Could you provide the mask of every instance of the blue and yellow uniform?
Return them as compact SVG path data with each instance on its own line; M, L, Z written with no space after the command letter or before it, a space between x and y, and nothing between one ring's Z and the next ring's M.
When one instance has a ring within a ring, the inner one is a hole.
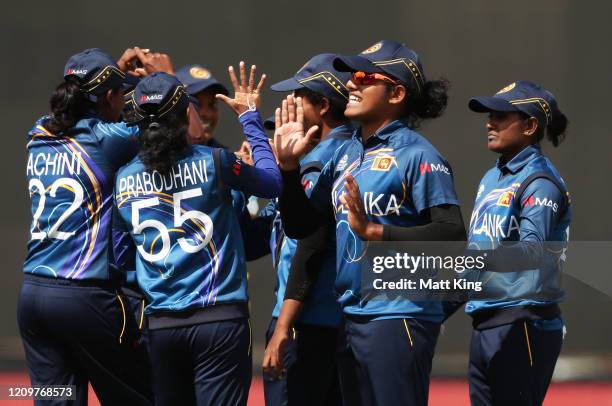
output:
M336 273L335 246L335 236L332 230L326 238L324 251L321 256L320 270L307 296L302 309L293 327L285 352L283 362L286 372L280 379L271 379L264 373L264 389L266 404L270 406L293 404L299 405L340 404L340 393L337 376L336 349L338 330L341 324L342 314L334 288ZM337 117L333 116L332 110L343 112L349 97L345 84L349 75L333 69L334 54L317 54L310 59L291 77L271 86L272 91L285 92L293 91L296 96L303 94L303 99L313 95L313 100L326 98L330 107L324 119L332 117L335 125L315 147L300 160L300 180L305 193L309 196L317 182L322 169L340 146L350 138L353 128L341 114ZM298 241L286 236L280 216L278 201L272 201L261 214L272 215L270 248L276 273L275 304L266 336L266 344L272 339L286 294L288 280Z
M234 154L225 150L198 145L185 147L184 153L174 161L165 173L149 169L139 156L117 172L115 198L119 214L128 226L137 249L136 270L138 283L147 300L147 313L155 398L157 404L246 404L251 375L251 337L247 301L247 280L243 245L236 211L232 204L230 187L266 198L275 198L281 191L280 175L257 111L247 111L240 116L240 122L253 149L255 166L244 165ZM137 111L142 108L143 120L161 120L162 112L174 111L184 114L187 106L187 94L178 80L170 75L154 74L142 80L136 88L134 95Z
M326 255L321 266L321 270L298 319L302 323L336 328L340 326L342 313L338 303L334 288L336 276L336 261L335 236L332 237L328 247L329 255ZM270 242L273 263L276 264L277 282L275 292L276 300L272 315L276 319L279 315L285 295L285 290L293 256L297 245L297 240L284 235L277 202L271 202L272 207L266 207L267 210L274 209L275 214ZM311 193L318 180L321 170L342 144L350 139L353 130L350 125L343 125L333 129L324 140L320 143L300 161L301 175L302 184L307 195Z
M470 351L470 394L473 405L511 404L540 405L543 401L562 345L563 327L559 305L563 297L560 280L564 262L564 243L568 240L572 211L568 192L565 183L551 161L542 153L538 142L526 147L508 161L500 157L495 166L485 174L479 185L469 229L469 246L476 250L487 250L491 270L477 276L483 283L485 293L467 302L465 310L474 320ZM518 81L503 89L492 97L479 97L471 100L469 106L475 112L517 112L537 119L540 129L547 129L558 113L557 103L552 94L530 82Z
M25 278L18 303L18 319L31 378L33 385L76 384L77 404L86 404L88 379L103 403L129 402L135 404L151 404L152 395L146 367L148 360L132 349L131 328L126 326L126 308L110 265L112 247L110 241L115 171L135 155L138 146L134 138L139 129L127 127L124 123L110 123L101 118L93 101L112 90L118 92L127 79L108 55L98 49L90 49L71 57L65 68L65 83L59 86L70 87L83 99L82 105L72 107L81 111L74 125L56 134L47 129L53 118L43 116L28 134L26 174L32 203L31 235L24 267Z
M357 398L348 402L371 404L426 404L431 363L441 321L445 318L441 302L416 302L400 297L384 299L367 294L361 284L363 271L372 269L366 253L368 242L361 239L351 228L348 221L348 211L339 198L346 193L345 180L348 175L352 176L359 188L368 220L381 225L408 228L430 223L427 212L430 208L447 205L458 206L458 200L454 189L452 169L446 160L431 143L410 128L410 122L407 118L395 120L380 128L366 140L362 141L361 128L355 130L350 140L344 143L325 166L310 196L310 204L316 207L319 213L334 212L337 245L336 256L337 273L335 286L344 315L344 325L341 338L340 355L343 363L353 365L349 368L356 373L356 382L342 390L344 395ZM334 65L339 70L349 71L378 72L398 81L411 92L419 93L426 83L418 54L399 43L385 40L377 43L357 56L344 56L336 59ZM353 386L360 387L359 395Z

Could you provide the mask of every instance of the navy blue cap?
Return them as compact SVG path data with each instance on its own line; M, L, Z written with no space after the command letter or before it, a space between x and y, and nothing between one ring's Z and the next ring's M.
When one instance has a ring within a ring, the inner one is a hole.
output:
M64 79L76 79L82 91L95 96L122 85L135 86L139 79L131 75L127 75L121 71L112 57L99 48L92 48L85 50L70 57L64 68Z
M136 87L132 96L132 100L136 117L138 121L148 118L152 120L162 117L171 111L175 111L186 110L190 99L183 84L174 76L163 72L162 72L156 72L142 79Z
M206 89L213 88L220 94L229 95L229 92L226 87L212 76L209 70L199 65L191 64L182 67L176 71L176 76L186 87L187 91L190 95L194 95Z
M493 96L489 97L477 97L470 99L468 106L472 111L479 112L488 112L492 111L503 112L522 112L531 117L535 117L541 127L545 127L552 122L553 116L558 109L557 103L553 94L544 89L540 86L532 82L526 81L517 81L505 87L499 91Z
M390 40L381 40L355 56L339 56L334 61L334 66L337 70L342 71L354 72L361 71L368 73L380 73L385 74L397 80L411 89L421 94L426 80L423 68L419 57L415 51L398 42Z
M275 130L275 115L272 115L264 120L263 124L265 129L268 130Z
M280 92L293 91L303 88L307 88L312 91L323 96L345 104L348 102L348 90L346 86L350 76L347 72L340 72L334 68L333 62L337 55L328 53L324 53L313 57L303 65L293 77L277 83L271 86L271 90Z

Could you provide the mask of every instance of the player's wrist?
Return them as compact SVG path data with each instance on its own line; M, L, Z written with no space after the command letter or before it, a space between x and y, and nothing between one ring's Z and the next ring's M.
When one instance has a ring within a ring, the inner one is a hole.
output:
M365 225L365 226L362 232L361 238L368 241L380 241L382 240L384 228L383 225L374 223L369 220Z
M283 160L279 160L278 164L280 169L283 171L288 172L297 170L299 166L299 162L298 160L290 159L281 159Z

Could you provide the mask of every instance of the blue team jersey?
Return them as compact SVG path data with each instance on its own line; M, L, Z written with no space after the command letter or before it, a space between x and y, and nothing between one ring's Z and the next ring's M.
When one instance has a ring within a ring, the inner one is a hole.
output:
M331 235L327 240L331 242L326 249L326 254L316 281L300 315L298 321L302 323L332 327L338 327L341 322L341 309L334 288L336 275L335 244L335 236ZM272 315L278 318L283 303L291 262L297 246L297 240L285 236L283 229L277 202L271 202L262 215L269 215L274 212L274 217L270 245L273 260L277 274L277 280L275 292L276 302ZM347 124L335 128L309 153L300 161L302 184L307 195L311 193L318 180L322 168L332 157L338 148L352 136L353 128Z
M409 129L405 121L396 120L375 133L363 145L359 128L355 131L352 138L341 146L324 168L311 195L311 200L321 211L328 210L331 201L336 219L336 264L337 268L336 287L344 313L376 319L411 317L440 322L444 316L441 304L437 302L416 302L400 298L381 299L371 300L361 295L361 271L371 269L366 253L367 243L354 233L349 226L347 217L348 211L341 203L340 196L346 193L343 182L348 174L352 175L358 184L369 220L376 223L407 227L423 225L429 221L420 214L428 208L444 204L459 205L454 188L451 167L438 151L421 135Z
M248 193L268 198L277 197L281 189L281 177L257 112L247 112L239 117L253 150L255 167L243 164L232 152L200 145L191 146L166 174L147 170L140 158L136 158L117 172L115 198L120 217L127 224L137 249L136 272L138 283L148 302L146 310L148 314L162 311L171 312L207 307L223 303L247 302L247 284L244 247L239 225L237 211L232 202L231 188L238 188Z
M504 164L501 160L483 176L479 186L471 218L468 238L470 247L476 249L493 249L504 241L520 241L541 243L568 240L572 212L564 182L556 169L547 157L543 156L538 145L533 145L525 148L511 160ZM486 288L492 292L503 293L503 299L470 301L466 305L466 313L472 313L484 309L516 306L546 304L560 302L563 296L558 277L564 264L564 256L542 263L543 269L520 272L494 273L487 280ZM518 203L514 201L522 182L536 173L545 173L557 180L557 185L545 178L537 178L527 185ZM528 297L544 293L548 300L533 300Z
M118 171L116 183L116 202L121 217L128 224L138 252L136 267L138 283L148 299L147 313L163 310L168 311L178 311L193 307L204 307L220 303L247 301L246 272L244 265L244 252L237 219L228 190L217 187L220 175L217 171L212 147L193 146L188 154L174 165L169 173L163 175L156 171L148 172L140 159L136 159Z
M28 134L28 154L26 172L32 204L32 217L31 234L23 272L47 277L73 279L109 279L110 236L114 180L116 170L131 159L137 152L137 127L128 127L123 123L105 123L92 115L77 122L74 127L61 134L52 134L44 127L47 117L40 118Z

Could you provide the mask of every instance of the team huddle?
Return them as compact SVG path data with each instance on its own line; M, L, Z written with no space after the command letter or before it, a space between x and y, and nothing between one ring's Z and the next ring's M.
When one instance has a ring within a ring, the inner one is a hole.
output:
M428 80L418 53L398 42L383 39L357 55L319 54L309 59L294 75L269 87L287 94L273 116L263 121L259 112L266 76L240 62L238 70L228 67L233 94L203 67L191 64L175 70L169 56L138 48L127 49L118 61L96 47L71 56L64 69L64 79L51 94L49 114L39 118L28 133L26 173L32 205L31 233L18 306L18 321L32 385L76 385L76 400L35 401L39 404L87 404L87 384L91 384L102 405L246 405L252 377L252 342L247 289L247 263L270 253L277 286L269 288L276 300L268 329L262 368L266 405L427 405L432 358L442 323L462 306L473 321L468 372L471 405L542 405L562 346L564 326L559 305L564 295L558 281L564 263L560 254L552 261L540 261L547 243L568 241L572 205L564 181L539 146L545 138L556 146L564 139L567 121L552 94L533 82L516 81L489 97L473 97L467 105L472 112L487 113L487 147L499 157L480 182L467 233L454 186L452 166L428 139L416 131L423 121L442 116L447 104L448 80ZM362 268L372 268L367 246L373 241L465 242L466 249L486 254L486 268L498 272L485 282L499 294L493 298L473 297L462 300L415 300L397 295L374 299L362 285ZM236 114L246 138L239 151L231 152L213 137L219 120L218 101L222 101ZM261 211L253 203L255 198L270 199Z

